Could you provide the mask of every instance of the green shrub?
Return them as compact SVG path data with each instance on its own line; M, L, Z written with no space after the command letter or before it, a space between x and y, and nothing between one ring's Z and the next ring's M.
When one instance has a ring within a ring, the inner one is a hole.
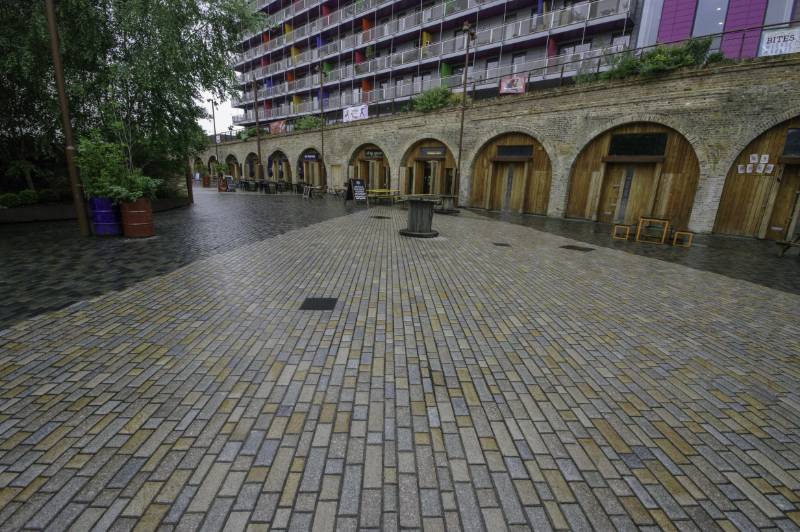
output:
M19 200L21 205L34 205L39 201L39 197L36 191L31 189L25 189L18 193Z
M0 205L9 208L17 207L21 205L21 202L18 194L12 193L6 193L1 195L0 196Z
M38 192L38 198L40 203L54 203L59 201L59 194L55 190L51 189L43 189Z
M123 145L104 141L99 132L95 130L89 135L80 139L78 157L84 191L87 197L105 197L120 200L112 194L119 191L115 187L119 187L129 171L126 164Z
M323 120L319 116L313 115L308 115L300 118L295 121L294 125L295 131L300 131L316 129L321 128Z
M724 63L729 62L733 62L726 58L723 52L719 51L709 54L706 58L706 64Z
M461 98L457 95L452 94L448 88L444 87L436 87L423 92L418 95L413 97L411 101L412 110L419 112L429 112L448 107L454 106L460 104Z
M710 38L702 38L700 39L692 39L681 45L673 46L659 46L642 54L638 57L631 52L620 53L612 59L610 69L600 74L599 78L607 80L623 79L638 75L649 77L668 72L681 68L702 65L709 61L714 54L708 54L712 42Z

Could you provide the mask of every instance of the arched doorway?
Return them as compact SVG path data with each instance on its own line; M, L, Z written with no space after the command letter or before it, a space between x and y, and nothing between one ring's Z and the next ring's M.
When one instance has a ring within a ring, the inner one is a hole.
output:
M714 228L715 233L757 237L772 240L784 240L793 236L797 229L800 206L800 116L773 127L754 140L741 152L728 172L722 194Z
M473 164L471 202L472 206L486 209L535 214L547 214L551 182L551 164L549 156L539 141L529 135L522 133L506 133L492 139L482 147Z
M252 180L256 179L257 173L258 162L258 158L255 153L251 152L247 156L245 160L245 169L244 174L247 179Z
M402 160L400 169L401 181L398 185L402 192L408 194L436 194L454 196L458 196L458 186L455 168L456 164L452 153L443 142L433 139L425 139L416 143L407 151Z
M666 219L677 229L687 229L699 177L699 162L692 146L679 132L659 124L642 122L622 125L608 130L596 137L583 148L573 165L566 213L567 217L588 219L604 223L635 224L642 217Z
M192 164L192 172L194 180L199 180L205 172L205 165L200 157L196 157Z
M297 171L298 179L310 185L321 187L326 186L326 177L325 168L321 156L317 150L310 148L302 152L298 160Z
M226 158L227 171L228 175L230 175L237 179L241 177L237 158L233 154L229 154Z
M217 158L213 155L209 157L207 165L208 174L212 176L216 177L216 175L214 167L217 163Z
M269 157L267 163L267 172L270 180L277 181L284 181L288 183L292 182L291 166L289 160L282 151L279 150L272 153Z
M368 189L386 189L390 188L391 179L390 174L390 167L386 155L383 150L373 144L366 144L357 149L351 158L350 165L351 170L349 175L357 179L363 179Z

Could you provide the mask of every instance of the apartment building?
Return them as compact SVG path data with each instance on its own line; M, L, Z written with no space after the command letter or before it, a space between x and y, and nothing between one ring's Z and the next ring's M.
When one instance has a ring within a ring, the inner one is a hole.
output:
M519 73L525 85L561 83L563 78L604 68L609 54L625 50L636 42L641 7L650 0L443 0L256 0L252 6L268 15L270 29L246 36L235 66L244 96L233 103L245 112L233 121L244 126L255 125L256 101L262 125L322 112L328 121L341 121L345 109L365 105L369 116L385 114L404 107L413 95L437 86L451 87L454 92L461 92L466 45L470 46L467 89L474 98L498 94L501 77ZM475 33L465 34L465 21Z

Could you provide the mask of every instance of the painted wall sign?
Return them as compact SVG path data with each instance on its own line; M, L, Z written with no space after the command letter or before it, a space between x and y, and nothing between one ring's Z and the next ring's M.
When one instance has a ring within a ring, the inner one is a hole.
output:
M760 56L769 56L787 54L800 52L800 27L786 28L767 30L763 31L759 53Z
M521 94L526 92L526 75L520 74L512 74L501 78L499 93L502 94Z
M357 106L346 107L343 111L343 122L347 122L366 119L369 118L368 105L361 105Z
M285 132L286 128L286 124L285 120L281 120L277 121L269 123L269 128L270 134L277 134Z

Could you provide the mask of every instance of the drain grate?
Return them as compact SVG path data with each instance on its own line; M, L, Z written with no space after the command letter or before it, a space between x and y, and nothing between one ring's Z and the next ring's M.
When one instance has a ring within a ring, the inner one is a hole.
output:
M585 247L573 245L565 245L563 246L559 246L563 249L566 249L575 251L586 252L592 251L595 249L593 248Z
M508 243L500 242L493 242L493 245L500 247L510 247L512 246Z
M375 219L389 219L391 218L387 216L383 216L378 215L374 216L370 216L370 218Z
M334 310L338 300L338 298L306 298L302 304L299 310L317 310L319 311Z

